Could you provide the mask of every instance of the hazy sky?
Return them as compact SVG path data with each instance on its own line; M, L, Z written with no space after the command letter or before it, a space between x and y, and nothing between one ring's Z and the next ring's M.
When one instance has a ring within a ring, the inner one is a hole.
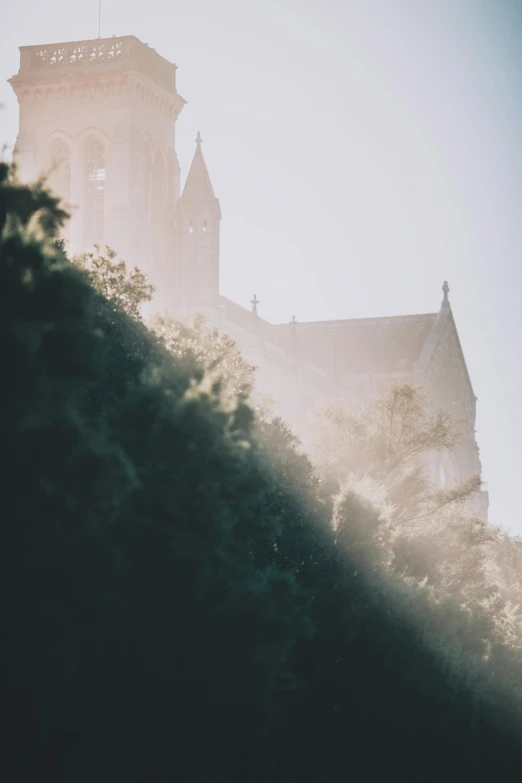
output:
M177 147L183 175L188 171L198 128L203 135L204 153L222 210L221 292L246 306L255 291L260 301L260 315L274 321L328 319L430 312L440 308L442 280L449 279L451 301L478 404L477 436L491 500L490 519L522 534L519 486L522 479L522 293L522 3L518 0L210 0L102 0L102 36L135 34L178 65L178 90L188 102L177 123ZM97 37L97 0L4 1L0 34L0 142L15 143L18 104L5 80L18 70L18 46Z

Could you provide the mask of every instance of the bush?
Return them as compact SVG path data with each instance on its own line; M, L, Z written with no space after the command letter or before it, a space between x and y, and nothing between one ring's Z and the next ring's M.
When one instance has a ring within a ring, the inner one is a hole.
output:
M219 380L220 351L230 354L228 341L210 347L210 365L184 332L154 335L141 323L133 291L127 287L124 301L94 286L93 272L68 262L58 238L63 214L45 189L20 186L6 165L0 168L0 325L9 381L2 386L1 440L4 511L0 528L0 613L5 640L0 651L3 780L46 783L198 781L311 781L353 777L366 780L399 775L403 780L508 778L521 758L519 692L492 686L494 675L515 665L507 647L490 652L497 668L464 667L457 645L446 642L444 626L451 623L465 640L469 616L450 603L439 606L381 573L372 548L380 523L376 509L352 495L333 508L329 494L283 422L257 419L246 398L250 370L234 354ZM229 394L234 365L241 376Z
M4 167L0 193L4 216L0 261L2 337L11 380L3 389L2 450L7 469L2 475L9 506L1 530L2 615L7 639L2 651L4 717L9 723L4 756L10 767L8 780L137 780L172 769L184 779L199 779L233 756L239 770L271 725L276 690L289 686L288 658L296 638L306 631L305 599L290 571L255 564L250 541L275 542L281 519L267 511L272 493L269 474L258 459L252 432L253 415L244 402L225 409L220 403L219 385L203 389L201 372L180 368L141 322L116 307L91 287L87 274L69 263L57 243L59 220L49 221L56 204L14 183ZM30 202L34 217L20 218L18 204Z

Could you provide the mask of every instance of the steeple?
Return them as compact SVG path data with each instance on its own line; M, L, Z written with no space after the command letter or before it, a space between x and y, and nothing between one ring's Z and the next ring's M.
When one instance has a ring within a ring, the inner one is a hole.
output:
M199 131L196 138L196 149L183 191L176 208L176 297L181 316L190 317L197 313L201 313L214 324L218 318L219 296L219 232L221 213L218 200L215 196L202 151L202 139Z
M199 130L196 139L196 149L183 191L180 201L180 206L187 208L192 208L197 210L208 209L215 213L219 220L221 216L219 202L215 196L206 164L203 156L202 147L202 138Z

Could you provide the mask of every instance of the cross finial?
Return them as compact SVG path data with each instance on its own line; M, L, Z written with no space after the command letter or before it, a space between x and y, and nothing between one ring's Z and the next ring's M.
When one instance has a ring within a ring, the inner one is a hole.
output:
M259 300L257 299L256 294L254 294L253 298L250 303L251 303L252 307L252 314L257 315L257 305L259 304Z
M445 304L449 304L448 293L449 295L449 286L447 281L444 281L442 288L442 289L444 296L443 303Z
M200 144L201 146L202 140L201 133L198 131L197 133L196 142L199 148Z

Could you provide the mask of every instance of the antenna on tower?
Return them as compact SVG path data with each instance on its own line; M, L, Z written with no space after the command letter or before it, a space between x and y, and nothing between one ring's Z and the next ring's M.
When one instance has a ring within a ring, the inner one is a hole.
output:
M101 0L98 0L98 39L102 38L101 37Z

